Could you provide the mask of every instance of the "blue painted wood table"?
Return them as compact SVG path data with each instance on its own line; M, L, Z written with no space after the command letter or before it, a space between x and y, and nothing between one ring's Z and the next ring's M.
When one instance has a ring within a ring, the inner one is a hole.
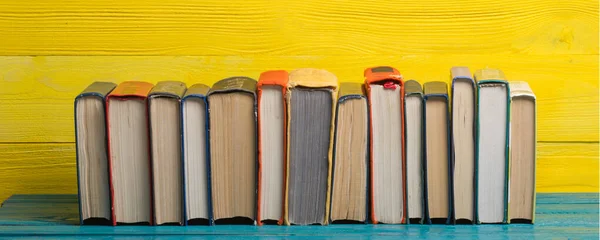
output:
M420 239L587 239L599 239L599 201L597 192L583 194L538 194L535 225L403 225L341 225L319 226L196 226L181 227L177 226L161 226L157 227L143 226L78 226L78 210L76 195L14 195L5 201L0 209L0 239L25 238L37 238L44 237L61 239L78 238L128 239L135 238L176 239L192 237L210 239L275 239L279 238L294 239L403 239L407 238Z

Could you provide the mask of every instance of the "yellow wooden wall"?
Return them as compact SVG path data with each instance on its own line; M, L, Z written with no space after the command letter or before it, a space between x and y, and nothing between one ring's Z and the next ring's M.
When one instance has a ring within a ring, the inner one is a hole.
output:
M407 78L421 81L449 80L449 67L463 64L474 69L486 67L502 68L509 79L528 81L538 97L538 160L537 191L542 192L598 192L598 113L599 8L597 0L575 0L569 1L523 0L423 0L419 1L343 0L228 0L133 0L129 1L31 0L0 0L0 200L16 193L76 193L73 121L73 98L92 81L101 80L107 81L142 80L153 82L164 80L182 80L189 84L199 82L210 84L226 76L245 75L257 78L260 72L271 69L292 69L302 67L326 68L336 74L341 81L361 82L363 68L376 65L393 65Z

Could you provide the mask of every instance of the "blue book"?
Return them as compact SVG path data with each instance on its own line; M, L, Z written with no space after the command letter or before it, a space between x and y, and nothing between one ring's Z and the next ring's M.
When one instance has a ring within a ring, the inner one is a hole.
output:
M182 159L183 203L183 207L184 225L212 225L211 195L210 178L210 150L208 138L208 132L209 128L207 95L210 89L209 87L203 84L195 84L188 88L181 100L181 139L182 144L181 155Z
M79 204L79 217L81 225L111 225L111 207L109 177L107 155L107 147L105 98L117 85L109 82L94 82L75 98L74 103L75 134L76 144L77 172Z

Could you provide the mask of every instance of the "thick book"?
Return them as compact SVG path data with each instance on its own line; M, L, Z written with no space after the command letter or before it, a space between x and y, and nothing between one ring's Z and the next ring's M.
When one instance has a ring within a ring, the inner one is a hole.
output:
M286 153L286 106L285 97L287 89L288 77L287 71L282 70L264 71L260 76L257 84L258 136L258 192L257 225L268 224L283 224L285 175Z
M155 225L170 224L182 225L184 221L183 216L183 192L181 151L182 147L181 140L181 122L180 118L181 114L180 101L186 90L186 83L175 81L162 81L157 83L148 95L148 107L149 114L151 149L152 173L154 208L154 221Z
M308 68L293 70L289 75L288 90L286 95L287 107L287 145L287 152L288 158L286 170L286 185L285 198L286 212L283 219L286 224L304 225L315 224L327 225L329 219L331 171L331 167L333 144L334 119L337 97L337 79L335 75L325 70Z
M368 140L369 133L368 122L368 105L362 84L345 82L340 84L339 93L336 110L336 117L333 162L331 196L331 207L330 219L332 223L366 223L368 218Z
M148 125L148 115L147 96L153 86L150 82L127 81L118 85L106 98L109 173L112 209L112 219L113 225L122 224L153 224L153 219L151 171Z
M184 225L208 225L212 224L211 200L210 195L210 161L208 131L209 118L207 95L210 89L207 85L201 84L194 84L188 88L181 100L181 133L183 174L183 191Z
M509 82L511 99L510 116L510 131L509 164L510 168L509 180L508 219L509 223L534 223L535 215L535 201L536 197L535 188L536 158L536 114L537 110L536 97L530 87L526 82Z
M425 216L427 224L450 224L452 217L452 171L451 162L450 131L449 101L447 85L445 82L433 81L424 84L424 102L425 158L424 164L425 180Z
M406 219L406 199L405 154L404 113L404 84L402 76L396 68L385 66L368 68L364 71L365 85L369 101L370 115L370 165L371 195L370 204L371 222L375 224L380 223L394 224L405 223Z
M424 101L422 88L420 83L414 80L409 80L404 83L405 87L405 117L406 171L407 219L406 223L421 224L425 218L424 211L424 177L423 173L424 147L424 117L423 108Z
M94 82L76 97L74 101L74 108L76 151L79 206L79 217L81 225L110 225L111 221L111 211L107 154L105 97L116 87L116 84L108 82Z
M474 224L475 200L474 194L475 190L474 184L475 164L475 123L476 103L475 99L476 93L476 85L472 77L470 70L466 67L451 67L452 92L451 111L452 116L451 120L452 130L451 135L453 176L453 196L455 223L460 224Z
M215 224L254 224L256 215L257 160L256 85L256 80L246 77L231 77L216 82L208 93L209 113L209 131L211 192L213 217Z
M476 134L477 138L476 147L476 161L475 165L476 173L475 190L476 200L476 223L507 223L508 179L508 151L510 104L510 91L509 86L501 70L486 68L475 72L475 80L477 83L477 119Z

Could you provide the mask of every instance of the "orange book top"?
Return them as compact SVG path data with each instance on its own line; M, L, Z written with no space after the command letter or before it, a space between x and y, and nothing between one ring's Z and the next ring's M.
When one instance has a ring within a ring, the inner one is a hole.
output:
M114 97L135 97L146 98L153 87L153 84L147 82L135 81L127 81L120 84L109 94L107 98Z
M271 70L273 71L268 71L261 73L257 85L258 88L262 87L262 85L277 85L281 86L285 88L287 87L288 79L288 72L284 70Z
M376 67L366 68L364 72L365 82L366 85L383 81L392 81L396 82L401 85L403 85L403 78L399 71L393 67L385 66L380 66Z
M282 87L282 97L284 104L285 102L285 97L289 76L287 71L283 70L274 70L261 73L257 85L258 104L260 104L262 93L262 89L263 85L277 85ZM258 197L257 210L257 225L262 226L263 222L261 211L262 207L261 203L262 193L262 151L261 153L262 137L260 131L261 112L260 107L257 109L258 113L258 150L258 184L257 193ZM283 141L284 153L286 146L287 148L285 133L287 133L286 128L286 117L284 113L283 125L284 127L283 132L284 134ZM282 201L282 215L278 221L278 226L283 223L284 204ZM286 176L285 169L283 173L284 185L285 186ZM283 112L286 113L286 104L283 105ZM286 163L286 156L282 160L285 167ZM286 191L284 186L283 191Z

